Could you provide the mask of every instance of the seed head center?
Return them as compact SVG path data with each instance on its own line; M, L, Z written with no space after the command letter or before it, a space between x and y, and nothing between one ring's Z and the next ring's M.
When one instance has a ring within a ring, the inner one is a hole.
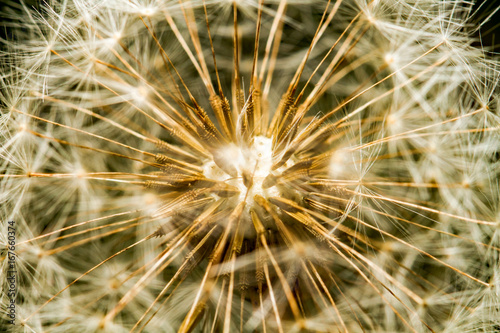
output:
M239 146L232 143L220 149L217 155L217 160L207 160L203 167L203 172L206 178L224 182L236 187L240 190L240 194L236 197L238 201L245 201L249 204L253 202L253 197L258 194L264 197L278 196L280 192L276 185L268 188L263 188L264 179L270 174L279 173L290 166L293 162L289 162L284 166L274 171L271 170L273 164L272 153L272 139L262 136L255 136L251 146Z

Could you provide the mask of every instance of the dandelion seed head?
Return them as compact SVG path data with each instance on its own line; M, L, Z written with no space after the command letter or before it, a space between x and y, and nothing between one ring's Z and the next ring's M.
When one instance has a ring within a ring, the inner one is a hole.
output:
M7 93L0 98L10 111L0 119L0 196L4 215L18 219L23 234L19 250L21 281L25 281L20 309L28 331L68 331L241 332L360 331L387 332L462 331L494 328L498 294L498 260L500 233L498 196L498 61L485 50L475 47L469 29L474 15L470 3L459 1L218 1L53 0L36 13L29 10L16 18L19 42L9 42L0 82Z

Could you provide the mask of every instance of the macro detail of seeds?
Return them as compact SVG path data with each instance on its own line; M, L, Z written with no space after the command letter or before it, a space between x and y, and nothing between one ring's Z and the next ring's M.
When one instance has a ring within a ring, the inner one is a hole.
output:
M108 0L50 0L35 7L13 1L4 10L8 32L0 57L1 114L0 161L0 255L0 328L18 332L500 332L500 168L499 61L491 47L482 45L479 38L498 8L494 4L486 11L467 1L335 0ZM16 221L16 287L14 323L8 323L9 303L7 221Z

